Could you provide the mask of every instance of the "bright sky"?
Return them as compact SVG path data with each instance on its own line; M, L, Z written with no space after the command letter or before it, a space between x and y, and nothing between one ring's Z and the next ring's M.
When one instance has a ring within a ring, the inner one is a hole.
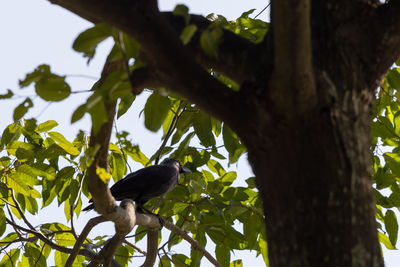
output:
M88 28L91 24L69 12L44 0L0 0L0 32L2 39L0 46L0 94L5 93L8 88L12 89L20 97L14 100L2 101L0 105L1 116L0 125L1 130L12 121L12 113L14 108L23 101L25 96L33 96L32 88L18 91L18 80L23 78L25 74L31 71L40 64L49 64L54 72L63 75L81 74L98 77L104 62L105 57L110 48L111 42L106 42L100 46L96 57L88 67L84 58L72 50L72 42L81 31ZM50 105L38 98L34 99L35 108L27 115L35 117L41 122L51 119L58 121L60 125L55 130L59 131L70 139L74 138L79 129L89 130L90 122L87 117L75 124L69 125L71 112L86 100L88 94L75 94L60 103ZM189 6L190 12L205 15L212 13L221 14L230 19L237 18L243 12L255 8L254 16L268 4L268 0L220 0L184 1L158 0L161 10L172 10L177 3L183 3ZM118 121L118 130L125 129L131 133L131 138L138 143L146 155L150 155L160 146L160 135L149 132L143 129L142 119L137 117L142 105L138 104L133 109ZM46 210L49 214L33 217L34 224L59 220L63 216L63 210L55 206L50 210ZM95 80L75 76L71 76L68 81L74 91L87 90ZM240 258L244 260L244 266L264 266L261 257L254 260L255 254L246 252L233 254L233 258ZM385 260L388 267L398 267L400 262L400 254L396 251L388 251L384 249ZM243 156L238 166L240 179L245 179L252 175L245 158ZM95 213L87 213L79 217L78 222L81 230L85 222ZM257 18L267 20L269 9ZM201 266L210 266L204 259ZM109 224L106 229L110 229L110 235L113 229ZM143 97L136 102L143 103ZM105 232L104 226L102 225L101 233Z

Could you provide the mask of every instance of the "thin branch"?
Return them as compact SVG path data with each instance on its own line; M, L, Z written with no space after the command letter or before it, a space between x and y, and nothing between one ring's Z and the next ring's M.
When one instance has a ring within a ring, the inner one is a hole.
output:
M172 120L166 135L161 145L156 154L155 160L155 164L156 166L159 162L161 154L174 130L182 113L180 115L179 112L183 105L184 101L182 100L180 100L179 105Z
M261 10L254 18L255 19L260 15L270 6L271 2L269 3L268 4L268 5Z
M123 156L123 158L126 166L127 165L131 174L132 171L131 167L127 160L128 159L127 156L124 151L121 143L119 139L118 140L118 145ZM117 120L114 120L114 124L115 132L118 133L117 124Z
M128 246L132 247L132 248L145 256L147 255L147 253L132 243L130 242L125 238L123 242L127 244Z
M71 267L75 259L79 252L80 248L86 239L88 235L93 228L95 226L107 220L102 216L96 216L98 217L91 218L87 223L78 238L66 262L65 266L67 267Z
M14 195L14 194L13 190L9 188L9 191L10 189L12 199L15 205L15 207L19 213L21 217L27 226L32 230L36 230L25 216L25 215L22 210Z
M141 45L146 63L154 69L163 85L187 98L190 102L195 102L202 108L220 119L228 122L233 130L243 126L237 121L244 121L245 114L238 107L244 108L241 96L213 77L197 63L188 48L184 46L176 32L165 17L158 11L157 0L138 0L132 1L116 0L112 1L104 0L51 0L49 1L64 7L80 16L95 22L105 22L121 30L125 33L135 38ZM234 49L236 54L238 49Z
M214 266L218 267L222 267L222 266L210 253L195 240L188 235L188 234L178 227L168 221L164 221L164 226L170 230L175 232L185 240L190 243L193 248L197 250L205 256Z
M81 195L83 183L86 176L86 172L84 171L83 171L81 180L80 185L77 196L73 204L70 208L71 226L72 233L76 239L78 238L76 233L73 221L73 218L74 210L78 203Z

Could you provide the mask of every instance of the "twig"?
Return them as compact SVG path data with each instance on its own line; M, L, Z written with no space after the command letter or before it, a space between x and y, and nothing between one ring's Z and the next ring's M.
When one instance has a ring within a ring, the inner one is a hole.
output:
M142 250L138 247L132 243L127 240L126 239L125 237L124 242L125 243L136 250L137 251L145 256L148 254L146 252Z
M166 145L166 144L177 124L178 120L182 114L182 112L180 115L178 114L184 102L183 100L180 100L180 102L176 112L173 114L175 114L169 128L165 137L161 145L156 154L155 163L156 166L159 162L162 152Z
M86 176L85 172L83 172L79 190L77 194L77 196L73 204L70 208L71 226L72 234L74 235L75 239L78 239L74 226L73 218L74 210L80 198L80 196L82 189L82 185L83 187L84 180Z
M18 211L21 217L27 226L31 229L36 231L36 230L32 225L27 219L15 197L14 194L13 190L10 187L9 189L11 192L11 196L13 201L15 205L15 207Z
M185 240L190 243L193 248L197 250L205 256L214 266L218 267L222 267L222 266L210 253L195 240L188 235L188 234L178 227L168 221L164 221L164 226L168 229L175 232Z
M268 4L268 5L261 10L254 18L255 19L260 15L270 6L271 2L269 3Z
M132 170L131 167L127 160L127 157L124 151L123 150L122 145L119 139L118 139L117 143L120 149L123 156L123 160L124 158L125 163L128 167L131 174ZM116 121L114 118L114 126L116 133L118 133L117 124L116 125Z

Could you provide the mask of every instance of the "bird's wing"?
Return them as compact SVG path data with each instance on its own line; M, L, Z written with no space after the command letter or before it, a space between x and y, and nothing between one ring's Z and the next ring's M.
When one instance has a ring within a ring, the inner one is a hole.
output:
M134 200L139 197L145 196L149 199L163 194L165 192L160 193L165 187L177 174L175 169L169 166L157 165L141 169L133 173L129 174L121 180L114 184L110 189L112 194L117 200L121 200L125 198L129 198Z

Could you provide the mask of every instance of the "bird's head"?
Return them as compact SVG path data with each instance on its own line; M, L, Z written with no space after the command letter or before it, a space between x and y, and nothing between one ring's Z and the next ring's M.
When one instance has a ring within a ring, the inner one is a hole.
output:
M178 161L174 159L168 159L161 164L164 165L172 166L177 169L179 173L191 173L190 169L189 169L185 167Z

